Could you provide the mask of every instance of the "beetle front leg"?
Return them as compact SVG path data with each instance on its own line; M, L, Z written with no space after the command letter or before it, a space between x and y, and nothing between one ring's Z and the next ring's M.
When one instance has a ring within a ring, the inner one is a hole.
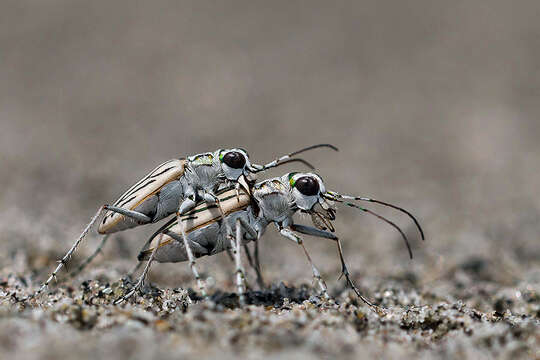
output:
M290 227L292 230L300 233L317 237L324 238L336 241L338 240L338 238L335 234L312 227L298 224L291 224Z
M345 277L346 281L360 299L379 315L384 315L384 310L376 305L372 303L366 298L363 296L355 285L350 277L350 274L346 265L340 240L337 240L337 246L342 268L342 273Z
M349 271L346 265L341 244L340 240L334 234L311 227L297 224L292 224L291 227L292 230L297 231L301 233L318 237L332 240L336 242L338 248L338 252L341 264L342 270L342 276L346 276L345 277L347 284L351 287L358 297L378 314L382 314L383 310L369 301L368 299L363 296L355 285L350 277Z
M324 298L329 299L330 297L327 291L327 287L324 281L321 276L319 271L313 263L311 258L304 245L302 238L295 234L289 229L285 228L279 229L281 235L290 240L296 243L302 247L307 258L312 268L313 277L315 282L319 285L321 294Z

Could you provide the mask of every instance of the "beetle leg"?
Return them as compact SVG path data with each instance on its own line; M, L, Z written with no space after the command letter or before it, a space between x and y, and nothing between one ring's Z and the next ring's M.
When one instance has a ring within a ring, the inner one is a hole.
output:
M261 290L265 287L263 278L262 277L261 265L260 264L259 250L260 234L255 242L254 257L255 267L257 274L257 280L258 284L261 289Z
M347 268L344 258L341 243L339 239L337 241L338 251L342 267L342 273L345 277L346 281L353 290L357 296L373 310L380 315L384 315L384 310L376 305L372 303L363 296L357 288L350 278L350 274Z
M201 278L196 268L196 262L190 245L185 231L185 224L181 220L181 215L179 211L177 214L177 219L182 233L182 237L185 249L188 257L189 263L191 270L196 280L200 291L203 297L207 298L208 296L206 292L204 283ZM155 249L158 249L157 245Z
M99 245L93 253L84 261L79 265L77 269L70 273L68 277L73 278L82 272L87 265L100 253L104 247L111 234L106 234L102 239Z
M253 268L256 273L257 277L257 283L261 291L264 287L264 282L260 269L254 261L249 248L247 244L244 245L244 250L245 250L249 265ZM255 242L255 246L257 246L258 242Z
M230 226L228 222L226 221L225 220L225 215L222 208L221 203L218 197L213 195L213 194L208 193L206 194L208 197L212 197L213 202L208 202L207 200L207 203L214 204L216 204L220 212L221 218L224 221L227 228L228 234L232 233L231 232Z
M162 232L173 223L178 220L174 217L173 217L162 226L155 232L153 233L149 239L148 239L140 250L139 253L140 254L151 244L152 240ZM135 267L127 274L127 277L131 279L133 276L139 269L142 265L144 261L140 260L139 261Z
M114 306L121 303L130 297L137 291L142 288L145 279L148 273L151 264L159 247L163 237L163 234L160 234L157 245L156 246L153 250L147 262L143 272L139 278L138 282L136 284L129 292L118 299L114 302Z
M195 207L196 203L193 199L189 198L185 198L182 202L179 207L179 212L180 214L184 214L186 213Z
M109 211L116 212L134 219L139 222L143 224L151 222L151 218L141 213L117 207L111 206L105 206L105 209ZM82 263L79 266L75 271L71 272L70 277L73 278L83 271L86 266L101 252L105 245L111 233L105 235L100 243L94 252Z
M372 303L363 296L355 285L350 277L350 274L346 265L343 254L341 243L340 241L334 234L304 225L292 224L291 229L305 234L328 239L336 241L338 248L338 252L342 268L342 276L345 276L346 281L348 285L352 288L356 295L365 303L377 313L380 314L382 310L377 306Z
M213 203L218 205L217 206L220 212L221 218L225 225L226 233L226 237L231 238L234 240L231 227L229 223L225 217L225 215L222 208L221 203L218 197L210 193L205 193L205 196L211 196L213 201L209 203ZM231 254L229 249L227 249L227 252L231 258L232 259L234 258Z
M180 215L184 215L187 212L194 208L196 205L197 196L195 191L192 186L188 186L184 194L184 199L179 205L178 211Z
M238 204L240 201L240 190L239 192L241 185L238 181L235 185L236 196Z
M237 218L236 225L236 242L233 248L233 254L235 255L236 265L236 274L237 288L239 299L240 305L243 306L245 305L245 296L246 284L245 273L241 261L241 244L243 235L242 228L242 220Z
M258 237L258 232L250 225L241 218L237 218L237 221L239 221L243 227L249 234L251 237L256 238Z
M135 220L141 224L146 224L151 222L152 220L150 217L142 213L136 211L125 209L120 207L105 205L104 208L109 211L115 212L120 214L131 218Z
M203 193L202 197L207 204L211 205L215 204L219 202L219 200L216 196L211 193L207 192L203 192Z
M227 247L226 252L228 256L231 261L234 261L234 257L231 251L232 250L228 248Z
M304 245L301 237L295 234L289 229L285 228L280 228L280 234L286 238L296 243L302 247L307 258L312 268L313 275L314 281L318 284L320 288L321 294L324 298L329 299L330 297L328 294L326 285L320 274L320 273L313 263L311 258Z
M244 229L248 232L251 237L255 238L255 250L254 254L255 258L255 263L253 263L247 244L244 246L249 263L251 267L255 270L257 277L257 283L261 290L264 288L264 282L260 268L258 253L258 242L260 237L258 233L252 226L247 223L241 218L237 218L238 221L240 221Z
M297 224L292 224L290 227L292 230L303 234L334 240L338 240L338 237L332 233L308 226Z
M56 278L56 276L58 273L67 262L70 258L76 249L88 233L102 213L102 212L106 210L107 205L102 205L96 213L75 242L70 249L59 262L57 266L47 279L42 285L35 293L31 295L31 299L35 297L42 293L48 286L51 281Z

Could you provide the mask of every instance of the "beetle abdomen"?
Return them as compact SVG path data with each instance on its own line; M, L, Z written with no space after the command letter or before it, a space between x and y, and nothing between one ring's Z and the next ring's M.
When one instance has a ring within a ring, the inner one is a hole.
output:
M168 190L166 199L171 200L170 190L177 184L168 185L172 182L179 183L176 185L181 186L178 180L184 173L184 169L186 161L182 159L172 159L158 166L142 179L125 192L113 205L114 206L130 210L138 211L150 217L154 220L160 216L165 217L164 213L168 211L171 213L175 211L179 205L177 201L174 209L170 212L172 207L170 200L164 204L160 204L161 201L159 192L163 190ZM139 223L123 215L110 211L106 214L99 227L98 232L102 234L112 233L134 227L139 225ZM176 197L179 202L180 193Z
M230 240L226 235L227 227L223 221L221 212L217 206L201 203L192 210L181 217L183 225L195 257L215 254L231 247ZM224 191L218 195L223 213L234 235L236 217L242 217L247 224L249 222L248 209L250 202L250 196L241 188L238 195L233 189ZM164 235L159 248L156 253L156 262L180 262L188 259L184 246L180 227L176 221L167 230L169 235ZM139 253L139 260L147 260L157 242L157 237L149 249Z

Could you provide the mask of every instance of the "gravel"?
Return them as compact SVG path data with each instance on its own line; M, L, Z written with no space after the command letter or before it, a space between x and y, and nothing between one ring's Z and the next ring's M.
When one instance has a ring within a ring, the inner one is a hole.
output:
M8 267L3 268L0 286L0 346L4 356L31 359L58 358L101 358L105 355L112 358L225 358L269 358L293 355L299 358L371 358L375 357L432 358L534 358L539 356L540 330L540 271L530 271L526 280L513 286L504 286L489 279L489 264L481 258L471 258L447 273L443 281L450 291L444 296L424 285L414 273L407 273L401 278L364 278L361 285L369 289L372 300L379 306L376 311L360 301L355 294L340 281L331 286L331 300L320 298L309 284L295 284L275 283L262 290L248 290L246 307L239 307L237 295L217 289L208 300L203 300L193 289L163 288L147 283L142 290L120 305L113 305L114 300L126 293L135 284L132 280L102 274L96 279L65 282L36 298L27 298L39 285L34 272L11 272Z

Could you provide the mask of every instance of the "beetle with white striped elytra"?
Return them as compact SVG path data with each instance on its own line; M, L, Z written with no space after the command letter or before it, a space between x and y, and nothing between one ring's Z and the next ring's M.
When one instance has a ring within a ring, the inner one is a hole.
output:
M220 188L234 184L238 195L240 188L250 174L255 174L286 163L296 161L314 167L302 159L292 158L296 155L315 148L326 147L337 151L337 148L329 144L319 144L310 146L280 157L264 165L252 164L246 151L238 148L228 149L221 149L214 152L203 153L185 158L170 160L158 166L142 179L126 191L112 206L102 205L67 253L62 258L57 266L33 297L39 295L49 284L66 263L97 220L105 212L105 216L99 226L98 232L106 236L101 243L105 242L109 234L146 224L155 223L175 213L180 216L192 209L201 200L220 206L219 201L215 194ZM198 275L194 265L195 257L190 257L194 274L198 279ZM188 246L188 254L191 252Z
M270 223L276 224L279 234L301 246L312 268L313 276L320 287L322 296L328 297L326 286L319 272L313 263L298 233L334 240L337 244L343 273L347 282L361 299L370 306L375 306L362 296L350 278L343 255L340 240L333 234L334 228L331 223L335 218L334 202L341 202L375 216L396 228L403 238L412 259L412 254L406 235L396 224L374 212L344 200L366 201L391 207L405 213L414 221L423 239L423 231L415 217L408 211L398 206L370 198L342 195L333 191L327 191L324 183L319 175L312 173L288 173L281 177L268 179L250 186L249 193L243 191L239 202L232 200L234 196L233 190L224 191L221 195L224 213L220 214L215 207L210 207L206 204L201 204L176 221L169 224L160 232L156 232L157 242L152 248L141 251L138 260L149 260L135 287L127 294L119 299L116 303L123 301L141 287L152 261L165 262L180 262L189 260L191 255L197 257L214 255L231 247L236 259L237 289L241 305L245 303L244 293L246 288L244 270L241 263L240 252L241 246L256 239L256 245ZM298 211L311 215L316 228L294 223L293 216ZM232 227L237 234L234 242L228 235L227 226ZM197 250L190 255L190 248ZM188 235L183 235L184 230Z

